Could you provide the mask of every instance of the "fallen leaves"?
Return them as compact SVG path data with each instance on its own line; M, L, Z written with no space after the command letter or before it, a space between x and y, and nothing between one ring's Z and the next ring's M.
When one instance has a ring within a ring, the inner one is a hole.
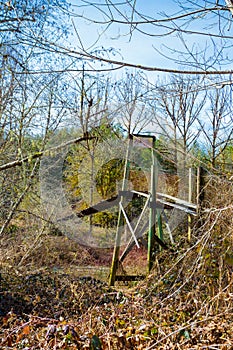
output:
M131 291L118 291L109 287L103 282L90 278L73 278L67 275L49 274L41 274L36 276L8 278L0 291L0 308L4 313L0 319L0 346L1 350L16 349L33 350L40 349L47 350L56 349L71 350L76 349L109 350L126 350L135 349L139 350L160 349L199 349L212 344L218 344L218 349L231 349L233 345L232 335L233 331L233 301L230 292L221 298L228 301L222 306L218 305L218 313L210 312L215 307L213 303L201 300L201 294L195 294L196 302L193 301L192 293L181 293L172 299L163 298L142 288ZM202 310L199 305L203 305ZM20 303L15 302L19 299Z

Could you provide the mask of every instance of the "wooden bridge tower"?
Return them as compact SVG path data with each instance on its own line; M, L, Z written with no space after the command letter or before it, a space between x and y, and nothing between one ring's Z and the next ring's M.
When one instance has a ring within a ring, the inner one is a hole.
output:
M171 209L175 208L186 212L189 216L188 221L190 225L190 215L196 215L198 205L191 203L191 197L189 196L190 203L175 197L157 192L158 172L158 167L157 158L155 152L155 144L156 140L155 136L136 134L138 135L133 135L129 138L125 162L124 175L122 185L122 189L120 193L118 221L117 226L115 242L110 273L109 283L112 287L118 279L126 281L133 280L138 280L143 278L146 276L127 276L117 275L117 270L124 259L135 244L139 248L138 238L139 236L138 228L146 209L149 208L149 221L147 247L147 272L149 273L153 267L154 257L154 248L156 243L161 247L168 250L168 246L163 242L162 214L164 214L163 207L165 206ZM151 171L150 192L146 193L133 190L131 191L127 191L127 181L129 177L130 165L130 152L134 136L141 143L147 144L150 138L151 144ZM136 224L133 228L124 209L125 200L129 192L141 196L146 197L146 200ZM122 255L120 257L120 249L123 230L123 226L124 220L131 233L131 237ZM173 244L173 239L170 231L170 238ZM190 237L190 228L187 236Z

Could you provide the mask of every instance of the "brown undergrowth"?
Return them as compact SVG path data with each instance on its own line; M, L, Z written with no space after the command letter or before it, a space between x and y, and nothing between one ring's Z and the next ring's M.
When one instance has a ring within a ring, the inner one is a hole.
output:
M163 251L157 253L153 271L145 280L128 288L119 286L110 288L107 283L107 276L94 275L84 276L68 268L72 265L95 265L97 273L100 266L111 264L111 252L104 253L101 261L101 251L92 251L74 244L62 236L41 235L30 250L26 250L22 235L9 232L1 249L1 272L0 309L1 313L0 342L1 349L107 349L111 350L118 349L233 349L233 229L232 184L216 177L211 177L207 183L205 199L206 203L201 220L194 223L193 233L191 243L186 240L186 232L176 244L171 252ZM11 247L14 235L18 245ZM136 261L135 250L132 254L132 260ZM221 194L215 190L221 186ZM143 262L144 257L139 257L139 261ZM42 249L44 243L47 247Z

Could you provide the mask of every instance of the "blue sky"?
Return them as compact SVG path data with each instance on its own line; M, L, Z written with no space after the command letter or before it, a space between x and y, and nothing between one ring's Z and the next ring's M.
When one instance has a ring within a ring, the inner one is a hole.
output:
M218 15L216 11L205 13L197 14L181 20L175 23L167 22L155 26L149 25L141 25L137 28L155 34L167 33L162 25L169 26L171 29L173 25L180 26L182 23L184 29L199 31L205 30L206 36L194 34L183 35L183 44L178 35L178 31L172 34L158 37L145 35L134 29L132 36L129 35L130 26L122 24L115 23L107 25L107 23L97 24L84 19L86 17L99 21L106 21L107 16L98 10L100 4L102 5L101 9L109 14L109 11L105 4L111 1L103 0L95 0L96 8L88 6L82 6L87 2L80 0L73 0L74 12L78 17L74 18L74 23L76 31L79 35L74 34L72 43L76 48L80 47L79 37L81 38L82 44L87 51L98 47L113 48L119 53L115 57L109 56L116 60L134 64L161 68L194 70L195 64L191 64L190 57L188 57L185 45L194 53L195 50L200 52L196 56L196 66L198 70L209 68L215 68L220 69L223 61L227 54L231 58L231 39L227 45L217 38L212 39L207 35L210 33L214 34L225 33L229 36L233 32L232 18L228 11L221 11L221 16ZM139 13L143 13L147 17L159 19L184 13L178 6L175 0L165 0L151 1L135 0L137 9ZM190 8L195 9L201 9L204 1L196 1L193 5L190 0ZM122 13L126 13L130 17L132 11L129 7L118 5ZM215 56L218 57L218 49L224 47L230 46L219 57L218 62L214 62ZM117 11L111 8L114 18L122 20L124 18ZM231 69L232 67L230 58L229 64L224 66L225 69ZM214 0L209 0L208 6L215 6ZM149 75L155 77L160 73L156 72L150 72ZM123 3L126 1L114 0L110 3ZM133 19L139 20L136 14ZM178 62L178 60L183 60L183 64ZM182 52L186 52L186 56L181 54ZM217 50L216 44L220 44ZM223 5L224 0L220 1ZM194 55L192 60L195 60ZM202 68L200 63L203 63Z
M101 46L108 48L113 47L119 51L125 61L137 64L154 66L156 65L164 67L167 66L168 62L165 58L163 58L157 53L153 47L154 45L159 51L163 45L172 46L174 43L174 38L169 37L157 38L155 39L149 36L146 36L136 31L134 31L132 36L127 35L129 28L128 26L120 26L116 24L110 26L108 30L104 32L105 26L103 25L98 25L85 21L80 18L75 18L75 25L83 44L85 48ZM149 1L137 0L137 9L145 14L149 16L158 18L162 12L173 14L177 12L177 8L172 0L160 1ZM81 5L81 1L73 0L73 3L78 6L73 8L76 13L86 15L93 18L103 19L102 15L97 13L95 9L77 7ZM76 35L74 35L73 42L78 44L78 40ZM95 43L100 33L101 35L97 43ZM122 59L117 54L116 59Z

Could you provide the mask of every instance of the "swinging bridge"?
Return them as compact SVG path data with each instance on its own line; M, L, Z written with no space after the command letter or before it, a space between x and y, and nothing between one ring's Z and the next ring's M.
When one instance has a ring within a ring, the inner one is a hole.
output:
M196 204L192 203L192 188L191 168L189 172L189 186L188 201L176 197L168 194L157 192L158 173L157 160L155 152L155 144L156 140L155 136L138 134L130 136L125 159L124 172L121 191L115 196L109 199L102 201L94 205L75 214L79 217L87 216L104 211L115 205L119 207L114 249L112 259L112 263L109 278L109 283L112 287L116 281L126 281L139 280L146 277L143 275L117 275L118 268L135 245L139 248L141 242L147 249L147 272L150 273L155 259L154 252L155 244L162 249L170 250L169 246L164 241L163 226L166 227L171 243L174 244L174 240L169 225L166 210L176 209L188 215L188 240L191 240L191 218L198 215L200 194L200 187L201 169L198 167L196 184L197 194L197 200ZM151 149L151 162L150 185L150 191L127 190L127 181L129 177L130 167L130 144L134 137L141 142L146 139L150 139L152 144ZM132 224L125 208L126 201L136 197L140 197L144 198L144 204L138 217L136 223ZM124 224L126 225L130 233L130 238L124 250L120 256L120 250ZM149 216L146 223L141 223L145 213L149 208ZM145 232L148 232L147 241L142 237Z

